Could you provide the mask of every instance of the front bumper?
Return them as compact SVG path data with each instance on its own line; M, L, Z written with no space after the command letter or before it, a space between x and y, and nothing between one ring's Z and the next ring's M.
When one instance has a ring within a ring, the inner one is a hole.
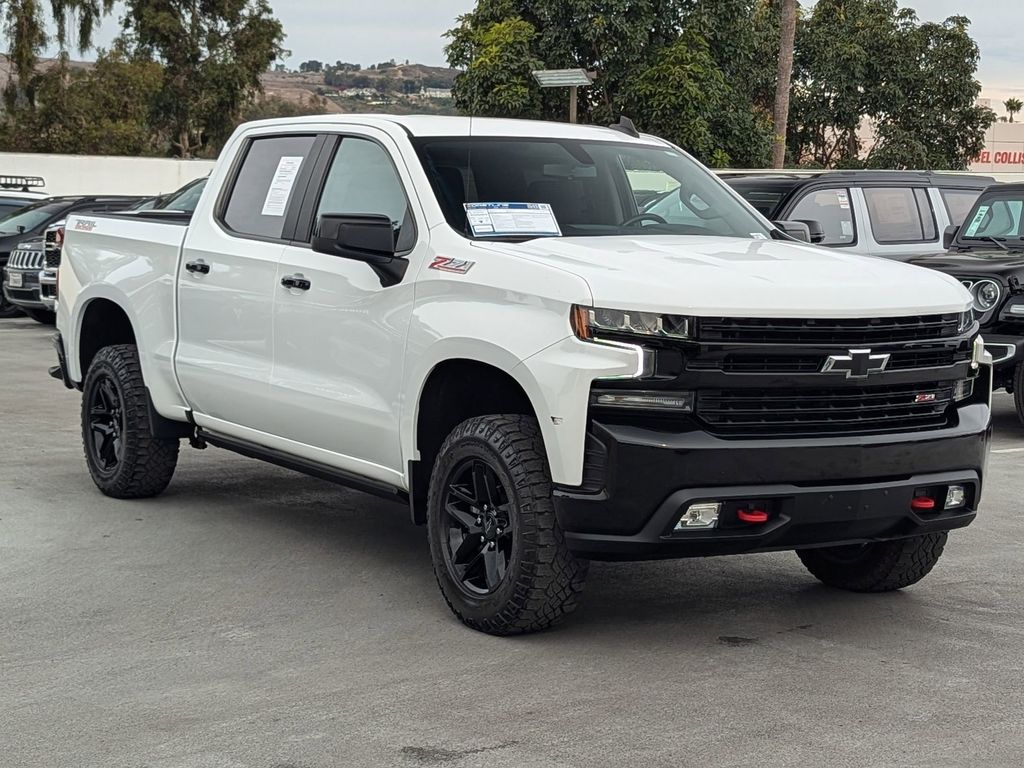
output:
M963 527L973 520L979 503L991 435L990 410L986 403L977 402L959 407L955 427L879 436L726 440L701 431L672 433L649 428L592 423L590 439L603 445L604 456L600 482L584 484L591 492L558 486L555 491L555 508L569 546L576 555L591 559L627 560L731 554L836 545L899 538ZM966 505L954 510L923 513L911 510L911 499L924 487L939 495L950 484L966 486ZM677 532L673 529L690 504L706 500L724 503L718 528ZM755 525L738 521L735 506L753 500L770 511L769 521Z
M5 267L3 277L3 293L7 301L21 308L36 309L53 309L45 304L40 296L40 271L36 269L22 270ZM10 287L10 276L13 272L19 274L21 278L21 286L17 288Z

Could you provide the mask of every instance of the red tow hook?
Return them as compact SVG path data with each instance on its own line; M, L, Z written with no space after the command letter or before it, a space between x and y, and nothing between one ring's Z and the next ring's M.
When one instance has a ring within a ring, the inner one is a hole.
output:
M739 509L737 512L738 519L743 522L751 524L762 524L767 522L769 518L768 513L761 509L751 509L747 510Z
M919 511L929 511L934 509L936 505L935 500L926 496L919 496L913 498L910 505L912 510Z

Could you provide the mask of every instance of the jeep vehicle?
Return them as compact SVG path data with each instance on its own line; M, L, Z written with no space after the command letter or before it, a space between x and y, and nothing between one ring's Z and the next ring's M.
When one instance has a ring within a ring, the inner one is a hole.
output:
M17 210L0 218L0 274L4 275L4 283L0 295L0 318L16 316L22 312L19 302L34 312L39 309L38 290L38 267L33 264L28 270L27 283L7 285L5 268L12 252L19 244L41 237L47 228L75 211L107 211L124 210L137 201L138 197L108 196L91 197L51 197ZM18 283L19 279L26 270L19 266L13 282Z
M413 523L426 523L436 581L453 612L469 627L499 635L544 629L576 607L591 559L631 560L793 550L815 577L838 588L869 592L901 589L924 577L940 557L949 531L971 523L978 509L990 439L990 376L967 290L954 278L901 263L831 252L792 238L801 228L768 221L700 164L666 141L631 130L513 120L344 114L244 124L229 140L193 214L158 211L69 217L60 269L55 376L82 392L82 425L87 469L99 490L120 500L155 496L171 482L183 438L197 448L213 445L407 503ZM661 174L691 215L681 224L641 210L631 180L636 170Z
M828 171L806 174L779 172L722 172L718 175L768 218L818 222L814 242L846 252L903 260L944 252L942 234L946 226L960 224L981 191L995 182L993 178L981 176L902 171ZM662 213L658 204L648 203L647 211Z
M974 318L980 325L986 349L993 358L993 387L1012 393L1018 417L1024 424L1024 217L1024 184L1000 184L991 187L979 197L961 226L951 226L945 231L946 254L914 260L914 264L935 269L955 277L972 293Z

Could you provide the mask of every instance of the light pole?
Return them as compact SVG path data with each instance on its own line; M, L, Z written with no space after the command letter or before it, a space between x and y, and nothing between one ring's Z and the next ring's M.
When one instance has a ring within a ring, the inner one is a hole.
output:
M583 86L588 86L596 75L583 69L562 69L558 70L541 70L531 72L541 88L569 87L570 91L569 118L570 123L577 123L578 95L578 87Z

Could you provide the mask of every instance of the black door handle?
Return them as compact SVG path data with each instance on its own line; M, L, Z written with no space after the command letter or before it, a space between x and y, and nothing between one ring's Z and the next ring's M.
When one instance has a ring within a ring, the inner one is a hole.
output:
M185 268L189 273L208 274L211 269L210 265L202 261L194 261L186 263Z
M282 286L291 289L296 289L304 291L311 289L311 282L300 275L290 275L282 278L281 282Z

